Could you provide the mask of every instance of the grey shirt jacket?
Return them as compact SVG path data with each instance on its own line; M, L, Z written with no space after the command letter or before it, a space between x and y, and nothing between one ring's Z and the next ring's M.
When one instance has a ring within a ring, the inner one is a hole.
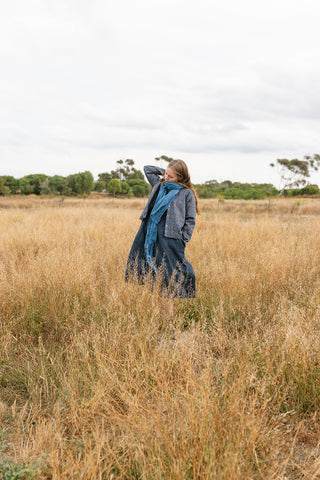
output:
M196 202L194 192L187 188L182 188L169 205L167 212L164 235L170 238L181 239L185 242L188 242L191 238L195 226L196 208ZM164 175L165 169L155 166L145 166L144 169L145 174L149 182L153 188L146 205L140 217L143 221L147 216L150 207L153 203L155 197L159 191L161 182L160 175Z

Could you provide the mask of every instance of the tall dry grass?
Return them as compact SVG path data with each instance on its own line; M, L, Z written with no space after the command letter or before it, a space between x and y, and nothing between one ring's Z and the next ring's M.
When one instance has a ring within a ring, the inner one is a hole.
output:
M186 253L196 272L198 290L196 299L175 302L174 328L161 321L159 298L146 287L125 283L123 277L127 256L139 223L138 217L145 200L66 200L58 204L54 199L40 200L34 199L2 200L0 211L0 304L1 308L0 383L0 411L1 431L0 466L3 472L23 464L38 479L242 479L320 479L319 420L320 318L319 203L309 200L298 205L296 201L233 202L201 201L202 213Z

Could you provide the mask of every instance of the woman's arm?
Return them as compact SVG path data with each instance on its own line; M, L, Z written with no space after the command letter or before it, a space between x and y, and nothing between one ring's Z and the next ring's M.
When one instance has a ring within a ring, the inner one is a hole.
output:
M186 204L185 223L182 229L182 238L184 242L189 242L191 238L195 226L196 212L196 202L195 197L192 191L188 189L188 193L186 197Z
M152 187L161 181L160 175L161 177L164 173L166 171L162 168L155 166L144 166L144 171L147 178Z

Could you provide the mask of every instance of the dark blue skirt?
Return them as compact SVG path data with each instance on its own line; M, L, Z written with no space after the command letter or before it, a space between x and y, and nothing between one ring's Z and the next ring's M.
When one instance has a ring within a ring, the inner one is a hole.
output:
M158 224L157 237L157 241L155 245L155 263L158 273L156 274L149 266L146 260L144 246L148 220L143 220L132 245L128 258L125 276L126 280L135 279L140 283L144 283L152 279L160 282L161 295L174 298L191 298L195 297L196 286L195 275L192 266L185 256L185 242L181 239L177 239L165 237L164 233L166 218L166 211Z

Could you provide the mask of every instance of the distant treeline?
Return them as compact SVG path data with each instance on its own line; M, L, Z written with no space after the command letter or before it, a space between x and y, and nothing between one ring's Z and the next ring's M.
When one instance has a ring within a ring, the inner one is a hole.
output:
M20 194L25 195L33 194L38 195L52 195L68 196L77 195L83 196L88 195L92 192L106 192L114 196L141 197L148 195L150 191L150 186L145 180L142 171L135 169L133 159L117 161L118 167L110 172L100 173L96 182L90 171L81 172L64 177L59 175L50 176L43 174L31 174L18 179L8 175L0 176L0 195ZM278 196L280 192L271 184L266 184L233 182L229 180L221 182L211 180L201 184L194 184L195 190L200 198L243 199L261 199ZM284 191L284 196L311 195L320 195L320 191L317 185L308 185L304 187Z
M98 180L95 181L93 176L90 171L81 172L70 175L66 177L58 175L50 176L43 174L31 174L18 179L11 176L0 176L0 195L20 194L25 195L33 194L38 195L49 195L51 194L65 196L79 195L81 196L88 195L92 192L107 192L115 196L119 195L123 195L129 198L133 196L142 197L149 193L149 184L145 181L143 172L134 168L134 160L129 159L118 161L118 168L109 172L102 173L98 174Z
M280 192L271 184L248 183L234 182L227 180L219 183L215 180L211 180L202 184L194 185L198 195L201 198L213 198L236 199L263 199L269 197L274 197L278 196ZM317 185L307 185L306 187L300 188L284 190L283 195L287 197L305 195L319 195L320 191Z

